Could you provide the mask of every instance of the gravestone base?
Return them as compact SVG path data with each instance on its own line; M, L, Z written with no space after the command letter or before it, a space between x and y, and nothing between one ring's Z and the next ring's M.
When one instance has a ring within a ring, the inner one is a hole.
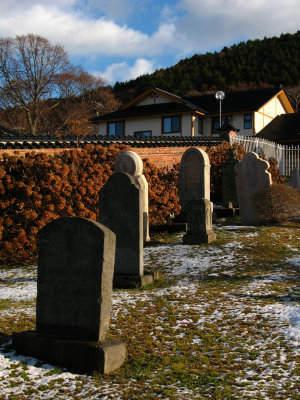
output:
M150 274L145 274L140 276L120 275L114 275L113 282L113 287L116 288L122 289L131 288L139 288L150 284L159 279L159 274L157 273L152 273Z
M199 232L187 232L183 237L183 244L208 244L216 240L216 234L211 230L207 231Z
M106 339L101 342L93 342L55 338L46 337L37 335L36 331L25 331L27 332L14 333L12 339L12 347L21 354L39 359L52 364L86 372L90 372L97 371L104 374L109 374L118 368L124 363L126 354L126 348L125 344L115 340Z
M215 215L216 213L217 218L228 217L233 217L237 215L238 215L239 209L237 208L231 207L223 207L223 208L215 210Z
M187 206L187 231L183 238L183 244L208 244L216 240L216 236L212 228L212 216L213 204L207 199L203 198L203 199L192 201L189 202Z

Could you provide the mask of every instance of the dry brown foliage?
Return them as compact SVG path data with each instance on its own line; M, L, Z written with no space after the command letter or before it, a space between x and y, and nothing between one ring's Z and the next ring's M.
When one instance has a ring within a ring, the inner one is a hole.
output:
M246 152L243 146L239 145L236 142L232 145L228 142L223 141L220 145L209 147L206 152L207 152L210 161L211 167L210 171L211 175L211 198L213 202L222 202L222 170L224 165L229 157L229 150L232 148L237 150L237 159L241 161Z
M261 192L255 195L254 201L259 213L259 216L264 223L269 224L280 223L296 217L300 218L300 193L295 189L285 184L278 184L274 183L268 188Z
M145 159L144 162L144 174L148 182L149 188L149 221L150 225L161 225L170 222L170 218L172 214L177 215L180 213L180 209L178 193L178 165L170 169L168 168L158 168Z
M44 153L29 153L23 158L15 156L6 156L0 166L0 264L19 264L35 262L37 253L37 233L45 225L58 217L67 216L78 216L98 220L98 193L113 172L114 160L120 151L130 150L130 147L122 145L114 145L107 147L89 145L80 151L72 150L54 156L50 156ZM149 183L149 213L151 224L160 224L168 220L171 213L179 213L176 181L173 172L166 169L158 169L147 161L145 161L145 175Z

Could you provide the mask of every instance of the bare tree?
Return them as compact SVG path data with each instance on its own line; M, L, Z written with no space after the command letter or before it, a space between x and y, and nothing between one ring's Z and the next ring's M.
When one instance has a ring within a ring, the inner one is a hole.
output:
M80 68L72 65L64 48L60 44L53 45L46 39L40 36L31 34L18 36L14 39L10 38L0 38L0 104L4 109L11 108L19 110L25 114L29 132L36 135L38 127L43 115L72 99L76 96L80 96L87 90L95 89L103 84L103 81L97 79Z

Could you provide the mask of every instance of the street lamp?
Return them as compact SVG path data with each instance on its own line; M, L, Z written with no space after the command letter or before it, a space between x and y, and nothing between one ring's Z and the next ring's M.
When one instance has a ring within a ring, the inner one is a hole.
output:
M220 124L220 128L222 127L221 118L221 103L222 101L225 97L225 93L223 91L219 91L215 94L215 98L220 101L219 105L220 104L219 112Z

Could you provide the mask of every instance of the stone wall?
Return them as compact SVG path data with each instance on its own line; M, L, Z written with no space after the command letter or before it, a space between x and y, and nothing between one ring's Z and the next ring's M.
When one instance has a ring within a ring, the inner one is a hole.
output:
M166 166L171 167L175 164L180 162L182 155L187 150L187 146L183 147L181 146L179 147L131 147L132 151L136 152L142 159L148 158L150 162L158 167L162 167ZM35 152L42 152L48 154L56 154L61 152L65 150L71 150L67 148L59 148L53 149L41 148L39 149L0 149L0 161L3 157L4 153L11 155L25 156L26 153L34 151ZM207 146L197 146L206 152Z

